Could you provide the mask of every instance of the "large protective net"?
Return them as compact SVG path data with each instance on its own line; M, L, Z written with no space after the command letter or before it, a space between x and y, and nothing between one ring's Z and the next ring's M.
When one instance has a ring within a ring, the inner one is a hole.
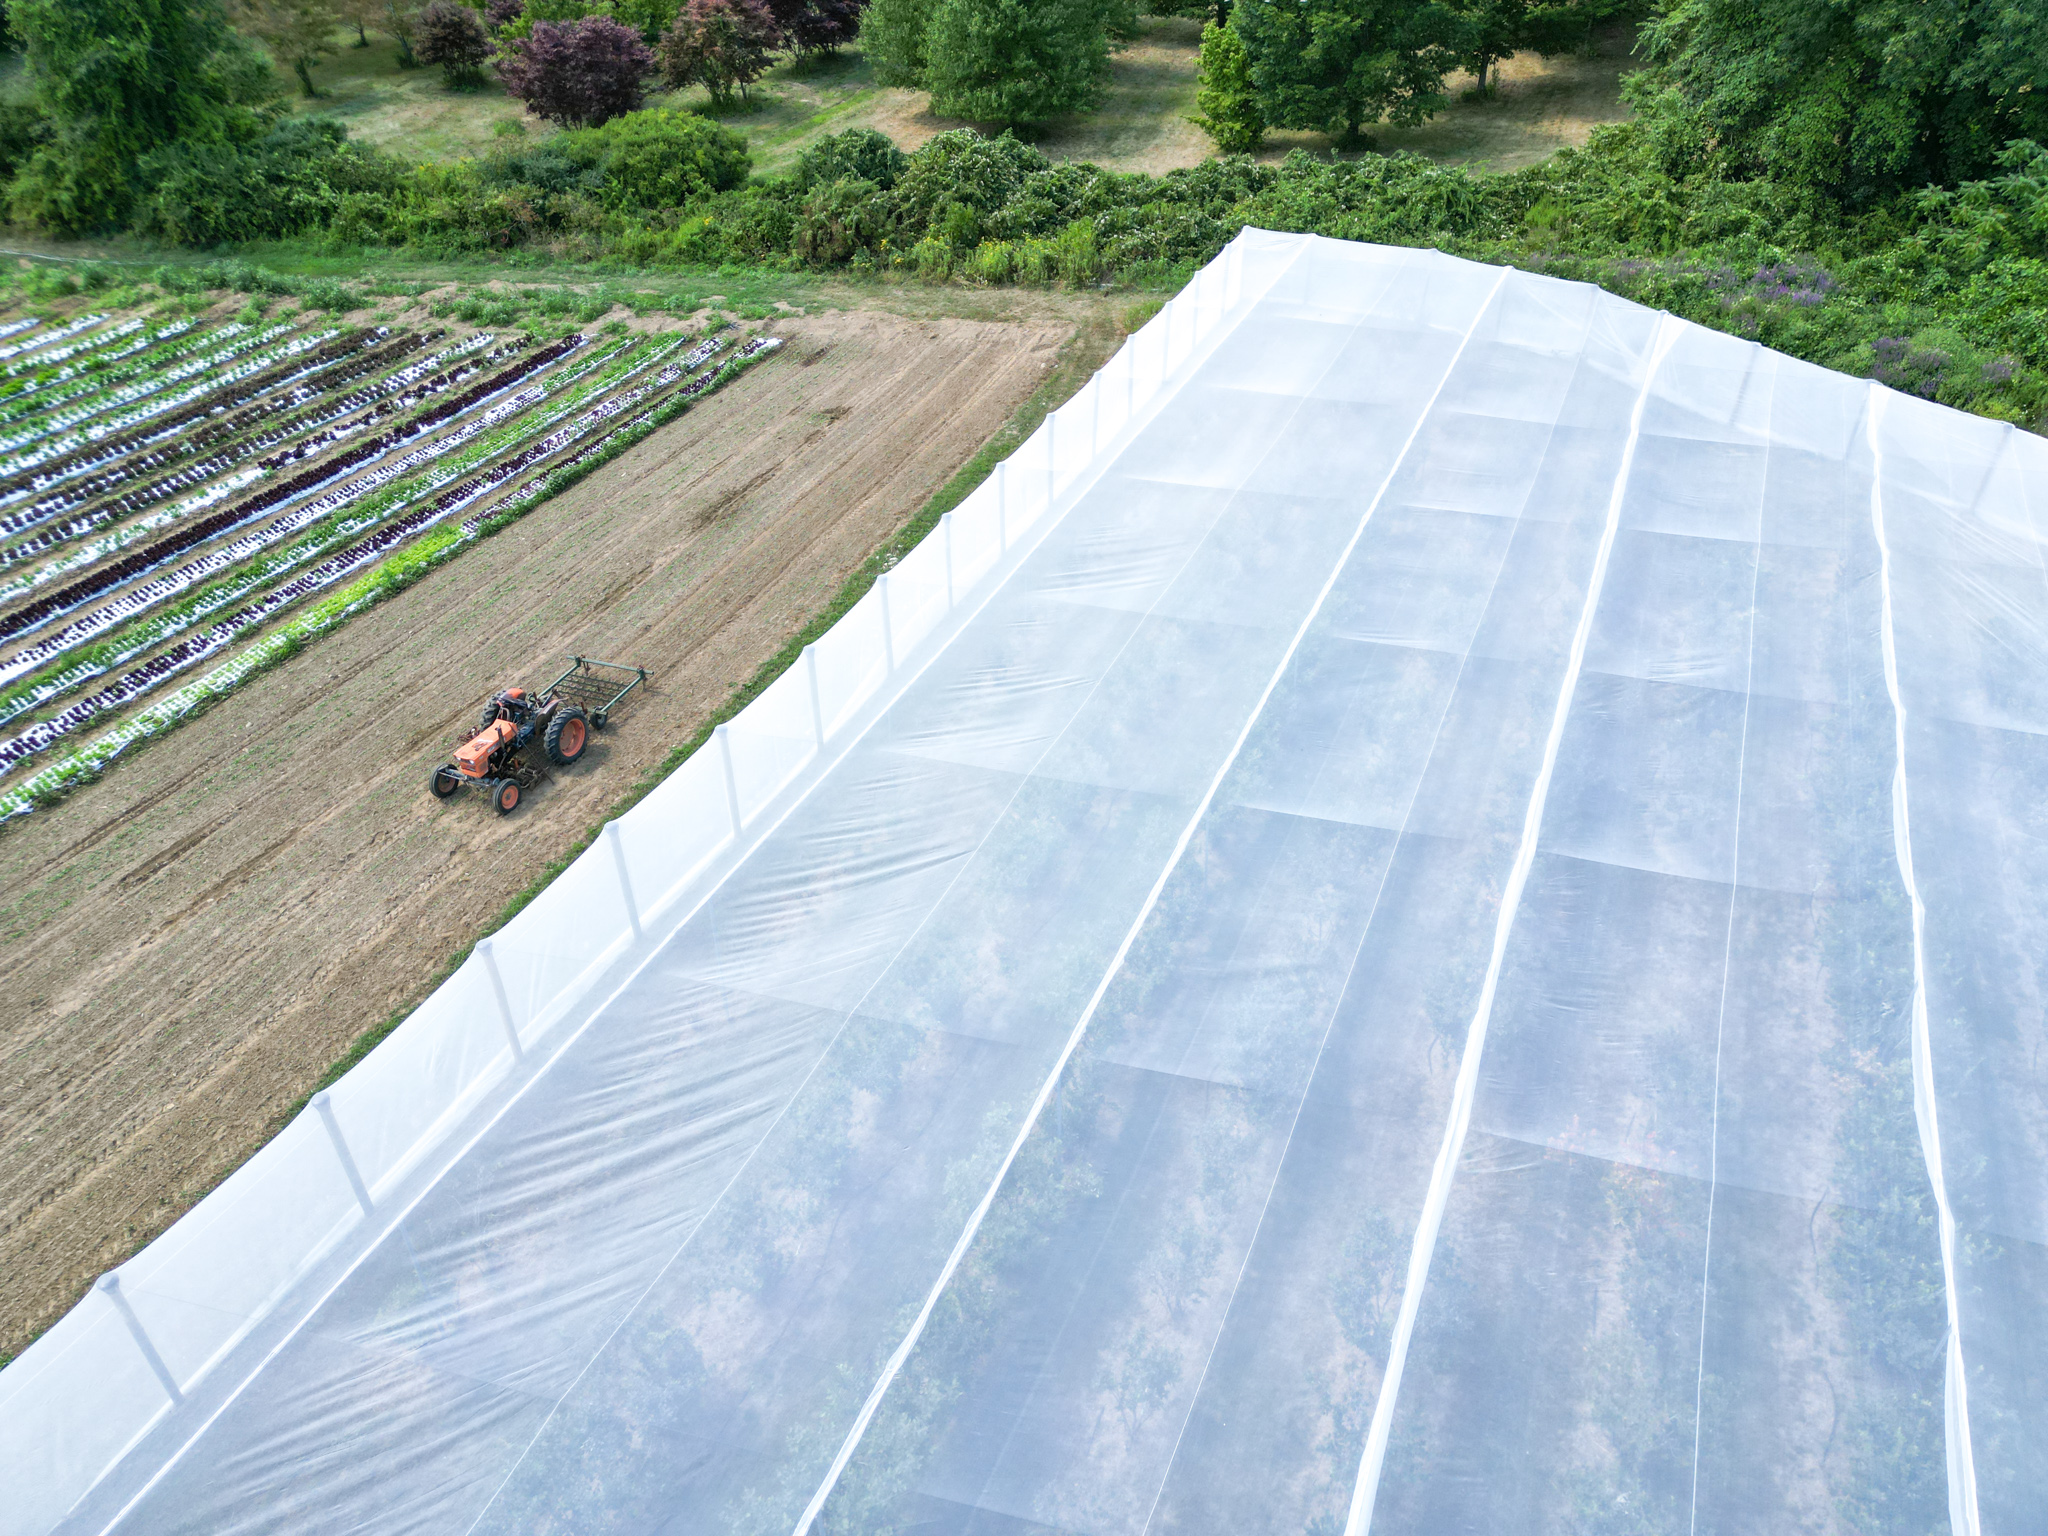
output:
M600 842L336 1090L0 1376L9 1531L1227 1533L2037 1532L2048 1526L2048 1090L2040 960L2048 930L2048 444L1563 282L1416 252L1248 231L797 667Z

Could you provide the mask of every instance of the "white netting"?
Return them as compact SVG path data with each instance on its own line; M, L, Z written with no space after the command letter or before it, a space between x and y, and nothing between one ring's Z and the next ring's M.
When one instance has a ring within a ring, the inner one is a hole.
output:
M2048 1521L2048 1111L2038 957L2048 924L2048 446L1573 285L1411 251L1247 231L758 700L617 824L330 1094L0 1375L1 1531L1228 1532L2030 1531Z

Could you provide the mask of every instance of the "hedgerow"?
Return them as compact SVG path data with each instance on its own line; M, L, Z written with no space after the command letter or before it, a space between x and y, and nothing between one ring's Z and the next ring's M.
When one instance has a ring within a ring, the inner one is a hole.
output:
M785 176L750 179L743 141L713 121L674 110L649 111L482 159L350 175L377 187L306 199L310 229L331 250L400 247L431 257L522 249L549 259L641 266L839 270L959 284L1176 285L1247 226L1443 250L1587 281L1829 366L1877 377L1950 404L2035 427L2048 417L2048 336L2035 319L2048 303L2048 151L2026 140L2006 147L1994 178L1853 208L1818 190L1732 172L1714 143L1672 97L1645 87L1635 92L1638 116L1527 170L1487 176L1400 153L1341 160L1299 152L1276 164L1230 155L1155 177L1051 161L1015 137L948 131L907 157L872 129L824 138Z

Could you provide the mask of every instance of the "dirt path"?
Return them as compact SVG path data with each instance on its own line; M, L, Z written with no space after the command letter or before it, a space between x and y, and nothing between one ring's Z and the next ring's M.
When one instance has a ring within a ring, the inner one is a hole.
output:
M72 1303L96 1274L148 1239L245 1158L357 1034L417 1001L429 978L826 602L842 581L1008 420L1050 370L1067 329L858 313L794 319L778 326L786 351L512 528L268 674L93 786L0 834L0 1357L16 1351ZM439 806L425 792L429 771L493 687L546 680L569 651L644 662L656 678L577 766L537 789L514 817L498 818L478 796Z

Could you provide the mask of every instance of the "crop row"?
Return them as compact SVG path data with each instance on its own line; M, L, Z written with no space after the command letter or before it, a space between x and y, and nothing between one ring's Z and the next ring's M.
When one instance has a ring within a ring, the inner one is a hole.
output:
M274 332L265 332L137 384L124 387L0 441L0 450L14 455L0 465L0 474L13 474L64 452L162 416L227 385L256 377L340 333L329 329L244 358L222 375L216 368L277 338ZM195 378L199 381L175 394L160 399L164 391ZM99 421L109 410L120 410L122 414ZM18 451L43 443L32 455ZM45 441L61 434L69 434L53 445ZM148 401L138 409L125 410L139 401ZM85 430L72 434L72 429L83 426Z
M221 399L211 394L180 410L149 422L145 429L114 441L113 449L124 454L137 454L173 435L183 438L185 426L234 410L262 397L265 390L276 384L260 382L227 387L236 390L234 399ZM405 390L447 362L489 344L494 338L488 333L479 333L391 376L333 401L333 415L345 415ZM33 525L37 518L0 514L0 533ZM292 396L313 387L310 375L291 383ZM342 380L322 382L322 388L331 388L360 374L345 369ZM409 408L421 395L400 401L396 409ZM266 413L273 407L267 399L260 408ZM441 333L433 332L423 339L431 342ZM495 358L510 354L503 351L491 354ZM428 392L442 386L421 386ZM236 420L256 419L244 416Z
M86 332L109 319L104 313L94 313L81 316L60 329L25 343L18 347L0 350L0 359L37 351ZM45 352L34 360L33 366L44 366L70 356L77 348L62 348L54 352ZM11 374L21 365L10 364L6 371Z
M6 377L14 381L5 398L16 401L33 394L45 396L32 407L45 410L50 392L78 380L86 390L102 388L110 377L125 376L129 371L118 366L125 362L140 368L139 358L193 329L194 321L180 320L152 332L144 332L142 322L138 319L99 338L103 342L132 335L129 344L110 351L93 350L52 369L46 364L24 363L5 370Z
M349 349L279 391L238 408L217 404L195 418L200 424L165 441L162 433L113 440L96 445L91 458L47 467L0 483L0 506L41 492L55 492L37 501L30 514L37 522L108 495L130 481L168 467L216 445L233 442L272 417L307 406L367 376L383 372L430 339L412 331L388 340L380 330L352 342ZM268 447L310 424L297 416L266 434Z
M93 395L103 393L130 380L157 376L183 359L189 361L193 353L244 332L249 328L240 324L195 333L192 321L175 322L112 358L90 359L76 366L34 371L0 382L0 426L11 426Z
M80 316L56 330L44 332L25 341L0 348L0 360L4 360L48 345L67 336L76 334L108 319L104 313L89 313ZM21 329L28 329L41 321L31 321Z
M63 524L0 551L0 571L153 506L256 453L318 428L317 435L267 460L234 481L237 489L282 466L372 427L474 376L478 371L519 351L518 345L497 349L439 373L430 372L439 364L472 349L473 339L357 390L320 403L312 409L242 442L207 462L214 467L190 466L173 476L129 492ZM67 571L78 569L220 498L217 486L164 513L148 517L0 589L0 598L15 596ZM237 423L259 420L274 408L274 401L238 414ZM388 349L367 364L366 372L385 365L394 355ZM64 510L40 503L31 512L47 518ZM39 517L16 513L22 523L32 525ZM11 519L0 514L0 531L8 528ZM162 456L175 460L177 448ZM354 417L333 426L337 417Z
M157 370L206 342L208 336L188 337L194 322L180 320L109 356L0 382L0 425L9 425L57 410L68 404L108 391L126 380Z
M683 376L677 365L646 386L606 398L598 407L518 454L435 496L421 507L378 528L376 532L265 595L261 600L222 619L200 634L188 637L97 693L70 706L0 746L0 773L102 715L123 707L169 678L228 646L238 635L384 554L500 486L532 465L555 455L584 435Z
M0 416L10 434L0 438L0 450L13 451L216 370L258 348L268 346L291 334L293 327L279 324L259 332L237 323L166 347L162 356L155 353L48 394L34 394L10 401Z
M0 820L27 812L43 798L99 771L133 743L160 735L197 709L402 586L541 501L576 468L616 452L780 344L773 339L757 338L721 367L621 423L615 417L665 388L718 350L708 344L670 366L647 386L610 399L576 424L517 456L522 469L558 451L559 443L587 433L591 424L611 420L615 423L597 439L518 488L512 495L465 521L451 538L387 565L213 672L42 772L0 800ZM520 472L508 461L438 496L429 505L387 527L218 626L242 631L262 617L329 584L418 534ZM209 634L192 638L205 649L189 654L181 646L138 669L104 692L121 696L87 712L81 700L75 722L57 729L70 710L0 745L0 773L50 745L85 722L127 702L220 647ZM403 574L393 567L410 560Z
M86 375L52 385L45 375L33 375L0 387L0 424L14 432L1 443L17 446L48 430L53 415L64 410L71 424L154 393L221 366L255 347L267 345L290 333L294 327L282 323L258 332L239 322L194 334L184 325L168 327L157 339L124 361L96 363ZM25 423L35 423L33 432L19 431Z
M475 538L488 526L518 514L545 499L559 478L615 451L619 442L666 420L723 383L754 360L782 346L778 338L755 337L719 369L703 375L672 396L615 425L604 436L562 459L503 499L465 520L460 529L463 539ZM685 369L693 365L687 358L679 367Z
M0 618L0 639L17 637L240 525L270 513L312 489L383 455L509 388L583 344L578 335L547 347L342 455L304 470L209 518L202 519L46 597ZM0 681L15 677L96 634L244 555L223 550L130 592L0 665ZM297 527L377 483L394 468L356 480L279 520ZM445 440L420 453L446 452Z
M322 555L384 519L396 509L579 408L581 403L656 359L634 360L606 371L595 384L573 391L557 409L494 431L507 415L517 415L542 395L559 392L632 348L628 345L592 357L568 372L493 409L485 417L321 498L309 520L305 508L261 530L261 546L235 541L249 561L174 603L168 601L104 638L93 638L83 653L57 672L16 684L0 694L0 723L65 694L238 600L265 583ZM466 450L419 481L405 479L406 474L440 458L458 446ZM294 536L297 542L263 555L260 549ZM217 562L201 573L202 579L221 568Z
M227 387L235 390L239 399L225 402L209 397L180 412L186 423L216 418L242 404L261 400L264 414L300 405L335 387L335 370L347 378L388 365L384 331L352 334L317 349L308 357L287 360L265 376ZM70 491L68 504L39 501L28 517L29 525L103 493L146 469L124 462L150 444L172 434L160 418L141 431L114 437L103 436L69 454L41 455L29 467L0 479L0 506L89 475L95 489L82 495ZM200 433L178 433L176 442L149 462L165 462L221 437L222 423L216 422ZM288 386L284 395L270 398L280 386ZM234 431L247 423L238 415Z
M298 527L299 541L253 560L174 604L164 606L93 644L60 671L13 685L0 694L0 723L10 721L129 661L288 572L324 557L339 546L507 449L532 438L631 377L669 356L680 343L658 346L638 357L631 342L591 358L553 381L552 390L567 394L554 408L484 436L471 427L472 441L451 461L407 481L382 472L374 494L358 496L345 516L333 515ZM600 377L582 388L569 387L594 371ZM427 457L439 458L451 443L443 439ZM672 370L678 376L691 360ZM360 487L344 488L355 496Z

